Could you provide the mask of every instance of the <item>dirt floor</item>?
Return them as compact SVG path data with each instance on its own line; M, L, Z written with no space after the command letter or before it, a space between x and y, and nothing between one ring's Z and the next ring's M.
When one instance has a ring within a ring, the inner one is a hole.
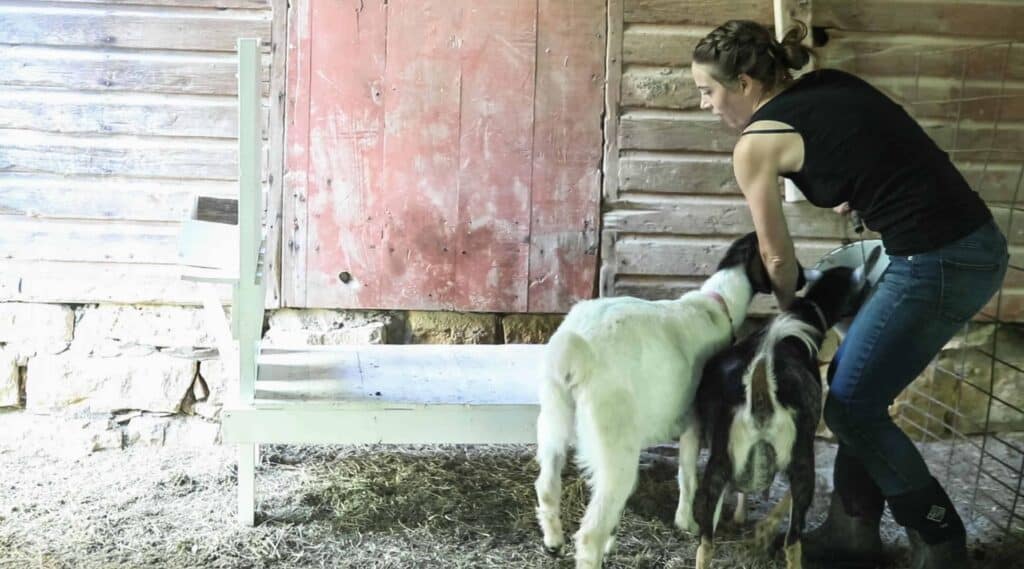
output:
M77 452L54 445L68 433L52 427L53 419L8 412L0 415L0 568L276 567L447 568L572 567L571 557L554 558L543 552L533 513L533 481L537 471L529 446L473 447L265 447L258 473L258 522L255 528L240 527L235 520L236 476L232 449L221 447L131 447L124 451ZM606 568L681 568L694 566L695 540L673 530L672 522L677 494L673 461L659 448L644 458L640 482L620 526L618 551L607 560ZM751 499L750 521L741 527L725 526L719 532L716 567L753 569L785 566L746 546L754 523L785 490L778 482L767 501ZM970 541L976 569L1019 567L1024 547L984 524L972 525ZM574 470L566 471L565 519L567 532L575 531L586 493ZM832 447L820 444L818 497L811 515L812 527L822 517L829 488ZM893 544L894 567L904 567L905 540L887 517L884 534Z

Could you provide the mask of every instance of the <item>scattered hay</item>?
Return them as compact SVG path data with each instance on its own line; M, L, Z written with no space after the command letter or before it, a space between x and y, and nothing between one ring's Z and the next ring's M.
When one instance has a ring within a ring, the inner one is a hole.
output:
M0 441L0 568L231 568L246 567L449 568L572 567L571 543L562 558L544 554L534 515L533 481L538 472L529 446L471 447L265 447L258 476L259 516L257 528L240 527L236 521L236 478L233 448L138 448L73 457L49 455L7 445ZM695 540L677 533L672 524L677 496L675 464L668 460L648 459L644 464L636 492L630 500L618 532L618 550L606 562L608 568L681 568L694 566ZM740 528L723 526L717 539L716 567L766 569L785 565L746 548L752 522ZM564 478L563 517L568 534L576 530L588 493L574 469L568 468ZM1012 567L1024 553L1023 546L981 536L985 546L973 548L983 556L975 569ZM759 519L771 503L754 499L750 505L751 519ZM825 501L817 499L811 517L815 526ZM900 535L886 520L887 538ZM777 498L785 488L781 484L771 494Z

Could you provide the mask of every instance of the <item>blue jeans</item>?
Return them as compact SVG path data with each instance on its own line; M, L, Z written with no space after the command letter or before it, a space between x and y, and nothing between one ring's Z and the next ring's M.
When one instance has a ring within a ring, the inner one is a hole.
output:
M992 220L965 237L931 252L909 256L890 256L890 263L872 296L860 310L835 356L834 371L824 413L826 423L846 449L863 463L884 496L889 497L924 488L930 484L931 476L922 457L909 437L895 425L888 413L888 406L926 367L946 343L985 305L1001 286L1008 264L1007 240Z

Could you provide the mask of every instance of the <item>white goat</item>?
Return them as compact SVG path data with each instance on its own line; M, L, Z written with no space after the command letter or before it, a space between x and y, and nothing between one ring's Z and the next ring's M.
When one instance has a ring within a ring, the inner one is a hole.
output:
M557 552L565 542L560 518L561 472L575 431L577 462L586 475L591 497L576 537L576 568L598 568L615 543L612 533L636 484L640 450L645 446L679 437L685 425L695 420L691 408L704 362L714 353L727 347L746 315L753 293L771 291L753 232L733 243L716 271L700 288L672 301L649 301L628 297L605 298L581 302L574 307L549 342L540 394L541 411L538 420L538 460L541 471L535 485L538 498L537 513L546 548ZM690 500L680 500L674 522L683 530L696 531ZM692 496L696 489L695 475L682 478L684 461L696 461L696 449L680 449L680 484L691 486L681 495Z

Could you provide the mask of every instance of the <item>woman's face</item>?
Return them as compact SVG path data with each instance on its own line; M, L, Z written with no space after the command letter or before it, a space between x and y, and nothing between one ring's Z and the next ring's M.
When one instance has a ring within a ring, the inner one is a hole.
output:
M693 79L700 94L700 108L704 110L711 110L713 115L720 117L726 125L733 129L740 130L749 122L759 98L755 96L756 86L747 76L741 75L734 85L727 87L712 77L709 65L694 62L691 67Z

